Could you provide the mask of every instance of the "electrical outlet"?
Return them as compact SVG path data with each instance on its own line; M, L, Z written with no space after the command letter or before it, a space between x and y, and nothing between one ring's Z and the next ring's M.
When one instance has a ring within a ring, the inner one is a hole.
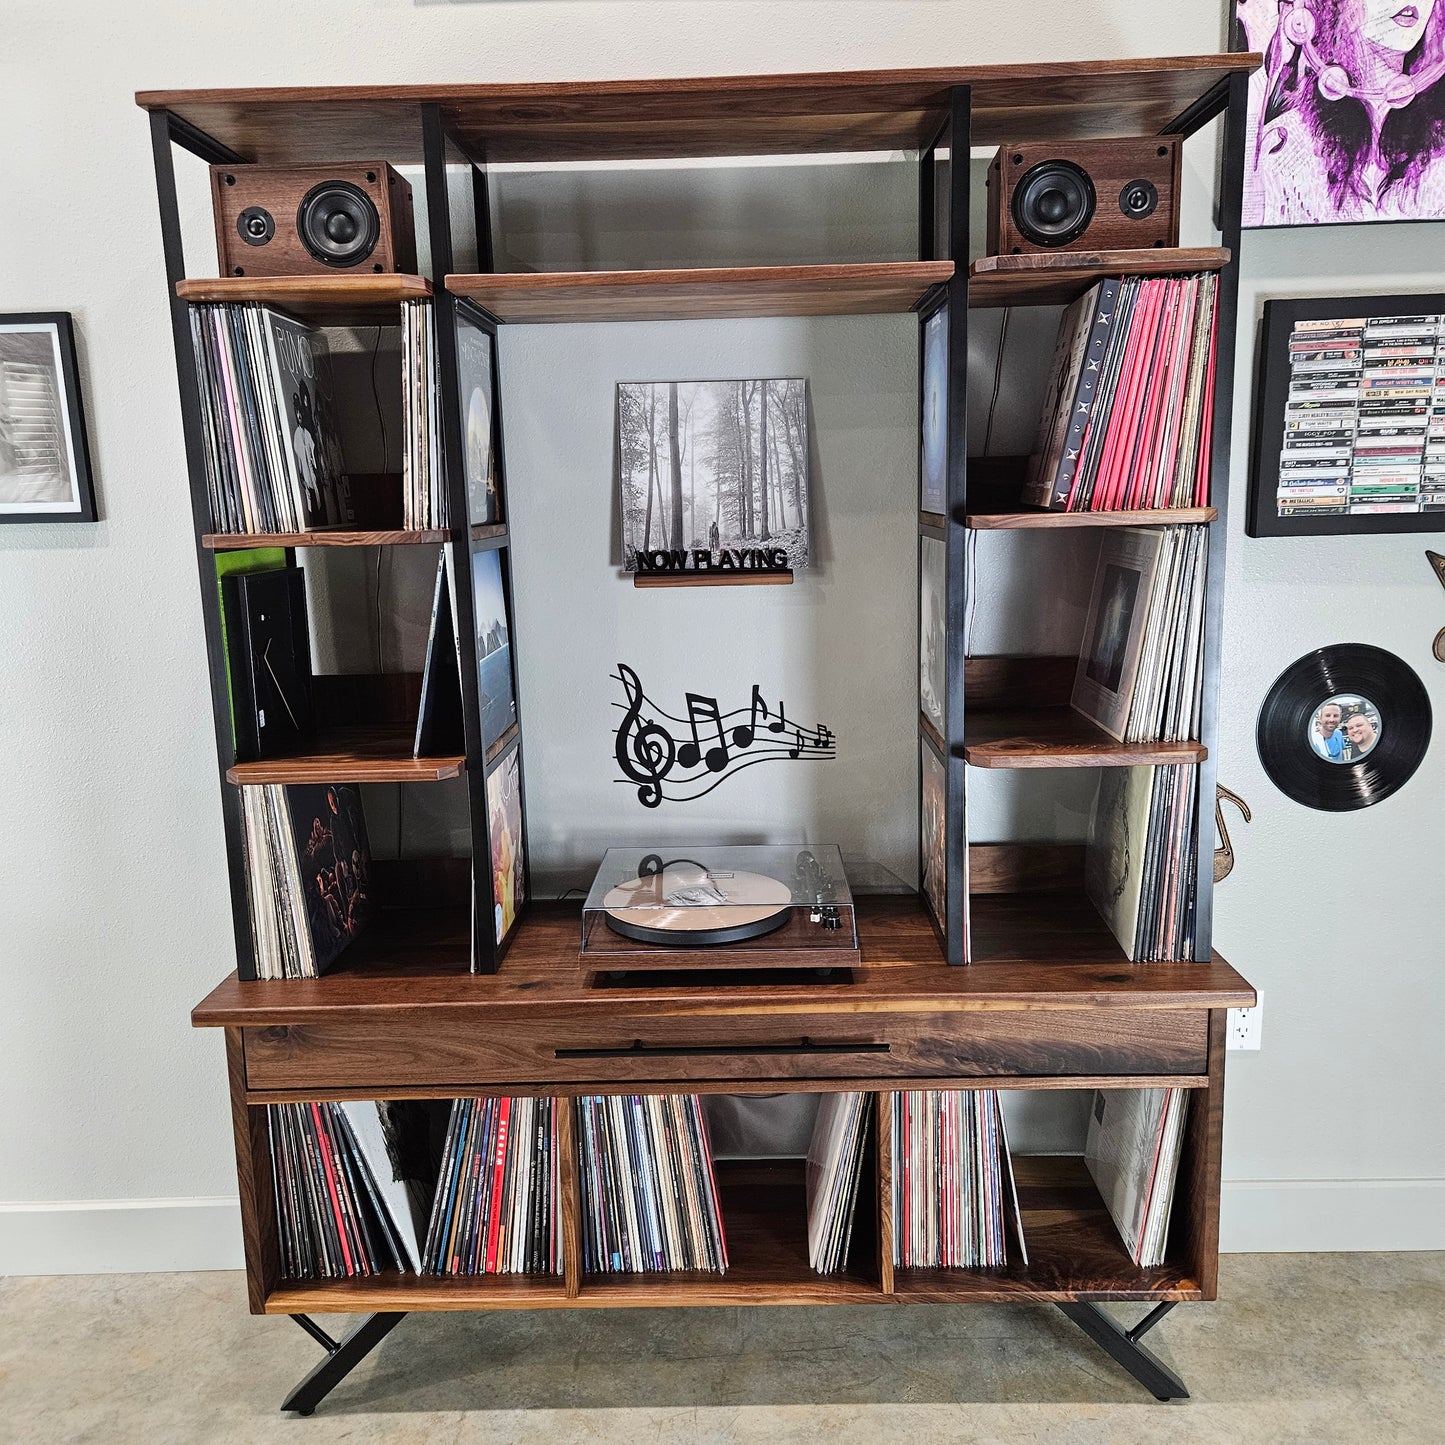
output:
M1227 1010L1226 1047L1231 1050L1257 1050L1261 1049L1263 992L1256 989L1256 1005L1250 1008L1231 1008Z

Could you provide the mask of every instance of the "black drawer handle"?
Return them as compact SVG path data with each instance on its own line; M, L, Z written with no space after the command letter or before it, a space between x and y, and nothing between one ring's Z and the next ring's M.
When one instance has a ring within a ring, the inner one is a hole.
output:
M640 1058L720 1056L837 1055L842 1054L888 1054L891 1049L891 1044L863 1042L819 1043L806 1038L795 1044L722 1045L648 1045L638 1040L627 1046L604 1048L554 1049L554 1058L559 1059Z

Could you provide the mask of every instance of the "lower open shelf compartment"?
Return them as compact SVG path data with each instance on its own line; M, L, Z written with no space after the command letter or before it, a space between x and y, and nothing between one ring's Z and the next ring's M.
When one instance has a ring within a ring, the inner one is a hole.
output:
M1174 1263L1142 1270L1129 1259L1081 1157L1066 1155L1024 1155L1013 1158L1031 1263L1013 1262L1001 1270L893 1270L893 1291L885 1291L878 1244L880 1192L876 1168L865 1167L847 1265L839 1274L819 1275L808 1264L804 1160L718 1160L715 1165L730 1262L725 1274L681 1272L642 1274L582 1274L574 1297L562 1276L421 1277L389 1271L365 1280L280 1280L265 1297L265 1313L337 1313L387 1311L445 1311L574 1307L631 1307L1060 1301L1090 1298L1153 1302L1204 1298L1191 1269ZM1179 1217L1174 1223L1172 1259L1187 1231ZM1182 1172L1176 1212L1188 1207Z

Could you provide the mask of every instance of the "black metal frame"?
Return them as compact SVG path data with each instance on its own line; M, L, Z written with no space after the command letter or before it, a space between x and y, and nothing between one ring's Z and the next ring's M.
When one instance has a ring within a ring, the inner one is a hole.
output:
M1068 1301L1058 1303L1059 1309L1075 1324L1160 1401L1190 1398L1182 1379L1139 1341L1175 1307L1177 1301L1165 1301L1152 1308L1136 1326L1127 1330L1093 1301Z
M966 769L963 758L967 538L966 524L968 297L970 170L968 162L971 118L971 90L965 86L950 90L948 117L919 156L919 251L921 259L952 259L956 270L947 284L918 305L920 420L922 416L924 327L940 309L946 310L948 327L946 394L946 515L941 532L935 515L918 511L919 567L923 537L942 539L945 550L945 681L943 755L945 774L944 919L933 919L949 966L968 963ZM937 743L919 713L919 743L938 753ZM922 753L918 762L919 835L922 840ZM947 147L947 161L937 153Z
M405 1312L368 1314L353 1326L340 1341L334 1340L307 1315L297 1314L290 1317L328 1353L289 1393L281 1406L282 1411L294 1412L303 1416L312 1416L318 1404L406 1317Z

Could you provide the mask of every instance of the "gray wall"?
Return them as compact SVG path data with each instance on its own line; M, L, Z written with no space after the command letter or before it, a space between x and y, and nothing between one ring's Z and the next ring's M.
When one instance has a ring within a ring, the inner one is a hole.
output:
M0 614L6 622L0 695L0 843L0 1269L140 1268L231 1263L239 1256L220 1038L188 1029L186 1011L227 968L229 922L172 357L145 125L130 99L138 87L587 77L846 68L1208 51L1221 37L1216 6L1141 7L1118 0L1044 0L1022 23L982 0L792 0L785 6L748 0L538 0L420 7L388 0L271 0L218 10L147 0L121 7L57 0L8 13L0 73L7 181L0 245L7 308L75 312L104 521L96 527L0 530ZM764 680L759 657L846 740L838 762L787 770L753 793L740 777L727 806L756 810L761 830L829 837L904 874L912 869L912 616L913 340L908 320L886 319L508 332L504 345L533 844L538 862L565 875L602 840L641 825L615 809L603 729L610 662L650 656L682 686L696 648L723 688ZM1445 616L1418 541L1243 542L1235 520L1229 579L1221 778L1255 805L1255 824L1235 831L1241 865L1219 894L1218 945L1267 995L1264 1051L1232 1059L1226 1143L1226 1248L1445 1244L1445 1141L1439 1128L1441 983L1438 914L1440 748L1401 795L1366 813L1326 818L1284 800L1261 775L1251 742L1254 713L1269 682L1296 655L1323 642L1357 637L1401 652L1443 700L1428 642ZM606 519L611 385L623 376L756 372L807 374L813 383L827 562L791 592L739 593L714 617L713 597L647 606L602 566L594 544ZM901 167L771 170L766 178L701 171L504 181L502 223L510 255L536 265L902 255L913 202ZM1253 234L1244 248L1246 318L1266 295L1440 286L1440 227ZM1077 622L1075 593L1033 615L1012 604L1039 595L1016 580L980 590L976 648L1054 646ZM976 819L994 818L998 834L1076 836L1087 799L1070 783L976 792ZM1005 394L1022 409L1041 340L1019 324ZM543 249L544 211L576 219L586 238L576 255ZM1242 497L1251 343L1242 327L1235 498ZM1018 576L1018 540L980 544L981 577ZM185 206L198 261L207 252L207 197L192 175ZM1089 558L1032 548L1039 574L1084 579ZM1208 156L1191 155L1188 180L1198 191Z

